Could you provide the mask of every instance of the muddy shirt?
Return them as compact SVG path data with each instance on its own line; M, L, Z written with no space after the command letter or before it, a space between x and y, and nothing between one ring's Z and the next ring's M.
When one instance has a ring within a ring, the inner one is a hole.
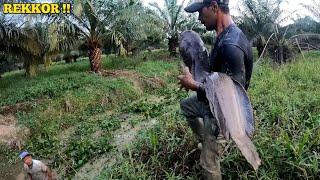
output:
M27 164L24 164L24 168L27 173L31 174L32 178L32 180L47 180L48 178L47 173L48 167L45 165L40 161L36 160L32 160L33 164L32 162L32 166L30 169Z
M253 61L252 48L247 38L243 33L236 25L232 24L219 34L214 45L210 55L210 67L213 72L220 72L228 74L232 79L240 83L246 90L248 89L251 77L253 65ZM198 86L197 92L198 100L202 101L206 101L206 96L204 88L202 83Z

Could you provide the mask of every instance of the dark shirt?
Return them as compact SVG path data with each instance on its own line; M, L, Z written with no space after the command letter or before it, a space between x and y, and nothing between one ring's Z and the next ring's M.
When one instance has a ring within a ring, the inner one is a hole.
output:
M232 79L240 83L246 90L248 89L251 77L253 65L253 61L252 48L247 38L243 33L236 25L232 24L219 34L210 55L210 67L213 72L220 72L228 74ZM204 88L202 83L198 86L197 92L198 100L202 101L206 101L206 96Z

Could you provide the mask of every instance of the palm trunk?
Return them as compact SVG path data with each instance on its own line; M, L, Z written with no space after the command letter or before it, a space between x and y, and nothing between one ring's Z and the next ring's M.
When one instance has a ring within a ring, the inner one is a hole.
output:
M32 56L28 59L24 60L24 67L26 72L26 76L31 78L36 76L38 71L38 69L39 63L38 65L39 60L38 59L39 57Z
M257 47L256 47L258 52L258 56L260 57L262 53L265 46L265 41L263 37L262 39L261 35L257 40Z
M170 38L168 38L168 46L170 54L171 57L175 57L176 55L176 49L178 45L178 36L174 36Z
M96 73L99 73L101 69L101 55L102 53L101 48L96 47L94 48L89 50L89 58L90 62L91 70L92 71Z
M26 74L27 77L35 77L37 73L38 69L38 65L35 63L29 63L31 62L25 64Z
M284 48L283 45L279 44L281 45L276 45L274 49L274 51L273 58L275 63L280 64L281 64L285 63L286 59L285 58Z
M284 62L284 58L283 45L280 45L279 48L279 54L280 58L279 56L280 62L280 64L283 64Z
M72 63L72 57L67 57L66 56L65 61L67 64Z

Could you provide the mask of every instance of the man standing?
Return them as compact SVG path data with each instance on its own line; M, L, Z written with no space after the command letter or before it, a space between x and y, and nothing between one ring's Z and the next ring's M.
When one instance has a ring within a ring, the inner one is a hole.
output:
M228 75L235 81L239 82L246 90L248 89L252 72L253 62L252 49L248 40L239 28L234 23L229 13L229 0L201 0L191 4L184 9L189 13L199 12L199 19L209 32L215 30L217 34L216 41L210 53L210 67L212 72L222 72ZM211 112L202 82L196 82L193 78L187 67L183 74L178 77L180 86L188 90L189 89L197 92L197 96L192 96L181 101L180 105L183 115L186 116L188 122L195 136L200 142L198 146L201 150L200 163L203 169L203 175L205 180L217 180L222 179L219 160L223 150L224 144L219 131L216 120ZM204 127L203 119L204 119L208 116L208 120L212 121L212 127Z
M21 159L24 163L24 169L27 173L29 177L30 180L52 180L52 175L50 169L44 164L40 161L32 159L32 157L29 153L25 151L26 152L21 153L20 158L21 156Z

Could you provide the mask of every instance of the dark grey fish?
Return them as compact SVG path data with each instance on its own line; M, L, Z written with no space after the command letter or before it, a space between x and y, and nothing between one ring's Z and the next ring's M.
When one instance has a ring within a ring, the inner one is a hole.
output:
M210 76L206 78L206 83L204 84L206 91L206 96L209 102L211 111L215 116L217 118L220 129L227 140L231 137L237 146L240 150L242 154L256 171L261 163L259 156L255 147L250 138L252 138L254 130L254 123L253 110L249 99L244 88L237 82L232 80L229 76L224 73L220 73L214 72Z
M201 38L198 34L193 31L185 31L181 33L180 37L179 50L185 64L190 70L191 73L196 81L200 82L204 80L204 78L208 76L210 70L209 66L208 57L208 52L206 48L205 49L204 44Z
M206 96L209 102L211 111L215 116L217 118L219 127L226 139L232 138L243 155L256 171L261 163L261 161L255 147L250 138L252 138L254 130L254 125L253 110L250 101L244 88L237 82L232 80L227 74L215 72L209 74L208 54L199 35L192 31L186 31L181 34L180 43L180 52L183 58L184 63L191 69L191 72L196 81L202 81L205 77L204 85L206 92Z

